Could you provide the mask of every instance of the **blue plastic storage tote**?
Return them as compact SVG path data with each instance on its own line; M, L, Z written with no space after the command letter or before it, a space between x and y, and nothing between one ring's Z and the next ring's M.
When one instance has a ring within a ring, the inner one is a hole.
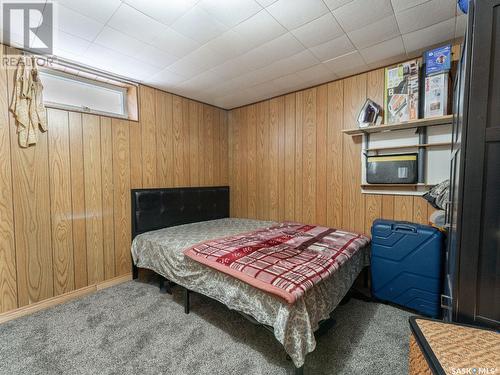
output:
M440 298L442 287L443 239L443 234L434 227L406 222L383 220L379 219L374 221L372 228L371 261L372 287L372 295L378 299L395 303L415 310L423 314L433 317L440 317Z

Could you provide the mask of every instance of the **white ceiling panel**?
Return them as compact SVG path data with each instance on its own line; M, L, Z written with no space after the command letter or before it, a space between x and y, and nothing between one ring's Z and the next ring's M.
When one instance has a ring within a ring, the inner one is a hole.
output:
M126 4L122 3L122 4L107 23L107 25L114 29L133 37L145 43L149 43L159 35L167 30L167 27L161 23L149 17Z
M395 12L400 12L407 9L417 6L429 1L430 0L391 0L393 8Z
M266 7L277 1L278 0L256 0L261 6Z
M336 78L336 75L329 70L324 64L318 64L302 70L301 70L296 73L303 81L308 82L327 82Z
M224 80L230 80L239 76L243 74L248 73L251 69L247 67L244 57L237 57L237 58L227 61L209 70L216 75L220 77Z
M176 21L172 25L171 27L178 32L202 44L220 35L227 30L227 27L225 26L204 10L198 6L195 6Z
M90 66L105 70L112 64L115 65L112 73L138 80L144 80L158 73L159 69L147 63L142 62L136 59L119 53L93 43L88 49L82 59L83 63Z
M353 1L354 0L324 0L326 4L329 8L330 10L334 10Z
M360 28L393 14L392 6L390 0L354 0L332 11L334 15L344 30L344 31L349 32Z
M396 18L398 22L399 28L402 34L406 34L410 32L418 30L449 19L454 17L456 12L456 0L431 0L422 4L405 10L401 12L396 12Z
M62 5L73 10L74 11L81 14L98 21L101 23L106 23L118 8L121 4L121 0L108 0L104 1L100 0L55 0L54 3L56 6L56 12L58 5Z
M250 51L242 56L245 58L247 66L252 69L257 69L276 61L295 54L305 49L289 32Z
M165 28L163 31L150 40L150 44L155 47L165 52L169 53L178 57L182 57L186 55L200 47L200 44L189 38L188 38L169 28Z
M172 72L167 69L163 69L148 79L149 83L155 86L168 91L172 90L175 86L186 80L185 78Z
M340 37L327 42L317 46L310 49L315 56L321 61L331 60L332 59L345 54L354 50L355 48L346 34Z
M383 42L372 46L365 49L359 50L364 60L368 64L375 63L375 62L396 56L405 58L406 53L402 38L401 36L396 37L396 38L389 40Z
M361 28L348 33L349 38L355 46L359 49L365 48L393 38L400 35L399 28L395 16L391 15Z
M262 10L262 6L258 4L255 0L201 0L199 6L223 24L230 28L249 18Z
M60 51L68 52L74 55L83 55L90 46L91 42L84 39L73 36L62 31L58 30L55 34L54 45L56 55Z
M296 29L292 30L292 34L303 44L307 47L313 47L338 37L344 34L342 29L331 13L328 13Z
M456 10L454 0L149 0L57 0L55 55L175 93L187 96L226 108L230 108L361 72L415 56L428 47L462 37L465 31L467 17Z
M403 35L403 39L407 53L419 51L428 47L454 38L455 31L455 19L450 19L440 23Z
M149 45L144 45L138 52L135 56L135 58L143 62L148 63L153 66L160 68L164 68L170 65L179 59L175 56L167 53L159 49Z
M196 4L198 0L167 0L169 1L161 0L121 0L137 10L154 19L166 25L171 25L176 20L192 8ZM96 2L100 0L92 0Z
M225 58L230 59L238 56L252 49L246 42L245 38L231 29L223 34L213 39L206 44L209 48L224 56Z
M133 56L139 52L144 46L144 43L121 32L106 26L99 34L95 39L94 42L95 43L106 48L111 49L129 56Z
M281 35L282 35L288 31L274 19L267 11L263 10L240 24L233 28L233 31L242 36L248 45L252 48L276 38Z
M64 6L58 5L55 14L55 23L57 28L71 35L85 39L92 42L102 29L104 24Z
M279 0L266 8L266 10L280 23L289 30L296 28L321 16L329 12L329 9L327 8L322 0Z
M328 61L324 63L328 69L336 74L340 77L352 74L357 71L366 69L366 64L362 57L358 51L354 51L349 53Z

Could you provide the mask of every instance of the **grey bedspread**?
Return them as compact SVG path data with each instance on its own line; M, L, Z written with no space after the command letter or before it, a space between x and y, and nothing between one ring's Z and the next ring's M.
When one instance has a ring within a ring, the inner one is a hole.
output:
M277 297L255 288L237 279L196 262L184 256L183 250L197 243L211 239L259 229L275 224L274 222L230 218L189 224L148 232L137 236L132 243L132 254L134 262L138 267L150 269L170 280L186 288L217 300L230 308L251 316L260 323L273 327L275 337L283 346L297 367L303 366L306 354L314 350L316 344L314 333L320 321L328 318L330 313L338 304L352 285L364 266L368 265L369 257L368 248L361 249L331 277L307 292L305 296L292 305Z

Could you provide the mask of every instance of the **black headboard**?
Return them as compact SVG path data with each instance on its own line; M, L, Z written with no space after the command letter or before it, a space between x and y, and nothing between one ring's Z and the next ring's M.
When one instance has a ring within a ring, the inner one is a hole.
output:
M204 187L170 188L134 189L131 191L132 201L132 238L139 234L149 231L179 225L229 217L229 186L223 186L221 187Z

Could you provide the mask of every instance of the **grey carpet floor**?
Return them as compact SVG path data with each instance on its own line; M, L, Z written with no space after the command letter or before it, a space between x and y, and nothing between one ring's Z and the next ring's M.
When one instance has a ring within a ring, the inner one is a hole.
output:
M267 330L253 325L235 312L229 310L219 303L199 295L192 295L191 314L184 315L181 290L177 289L173 296L160 294L156 285L132 281L47 310L0 325L0 374L243 374L293 374L293 366L286 358L284 350ZM408 323L409 313L390 306L352 299L335 310L336 325L318 338L317 349L306 358L305 374L407 374Z

